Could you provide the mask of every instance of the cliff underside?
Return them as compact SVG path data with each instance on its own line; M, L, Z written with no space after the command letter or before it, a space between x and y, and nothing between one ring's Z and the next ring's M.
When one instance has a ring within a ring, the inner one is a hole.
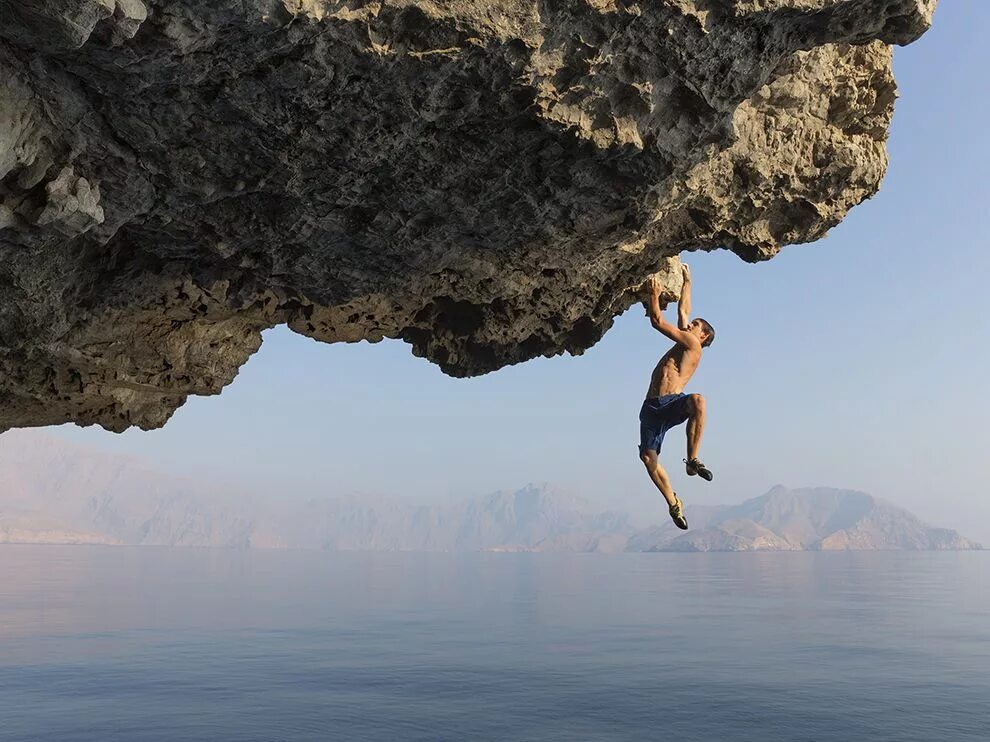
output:
M680 286L675 257L683 251L727 248L750 262L770 258L784 245L817 240L878 188L886 167L885 142L896 95L889 45L911 43L929 27L936 0L406 0L333 2L312 0L0 0L0 429L75 421L116 430L160 427L189 394L217 394L261 343L261 331L279 324L326 343L400 338L452 376L476 375L542 355L581 352L598 341L617 315L639 300L636 288L651 273L663 273L670 299Z

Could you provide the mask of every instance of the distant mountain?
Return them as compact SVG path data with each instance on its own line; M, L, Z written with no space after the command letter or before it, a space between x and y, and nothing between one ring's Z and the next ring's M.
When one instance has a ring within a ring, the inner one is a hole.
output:
M256 533L266 536L260 544L336 550L422 551L532 550L545 542L554 541L565 550L585 550L588 543L596 543L618 534L617 550L621 550L632 531L624 514L602 512L584 500L540 486L530 485L516 492L498 492L484 496L433 503L409 503L396 498L353 496L311 501L298 506L282 506ZM568 542L578 546L567 547Z
M628 549L632 551L768 551L791 550L940 550L977 549L981 546L962 537L956 531L927 526L909 512L883 500L861 492L823 488L789 490L778 485L764 495L734 506L696 507L686 511L692 527L686 534L667 524L638 533L629 540Z
M188 480L166 476L140 459L87 450L36 431L12 431L0 436L0 542L124 544L159 544L201 546L245 545L251 533L258 499L217 492Z
M582 499L542 486L530 485L518 491L438 502L413 502L403 498L351 495L302 501L238 493L164 474L136 458L93 452L35 431L13 431L0 436L0 542L395 551L729 551L871 549L967 549L980 547L950 530L927 527L907 511L863 493L828 489L789 490L778 486L765 495L734 506L688 506L687 513L692 529L685 533L669 523L635 532L624 514L604 510Z
M530 550L544 544L558 550L622 550L632 530L625 515L601 510L582 499L533 484L516 492L498 492L484 496L421 504L398 498L352 495L304 501L233 493L159 472L138 459L89 451L34 431L12 431L0 437L0 542L284 548L340 550L427 551Z

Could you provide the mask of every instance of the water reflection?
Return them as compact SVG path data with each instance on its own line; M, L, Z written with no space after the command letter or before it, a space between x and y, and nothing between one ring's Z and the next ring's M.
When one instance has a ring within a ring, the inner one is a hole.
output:
M560 555L544 554L377 554L130 548L3 546L0 550L0 713L9 739L215 739L219 728L239 739L314 738L332 728L343 739L436 739L429 732L448 724L462 732L450 738L653 738L659 724L676 739L707 739L733 728L737 739L791 739L796 722L818 729L809 739L882 737L894 722L906 724L891 739L949 739L968 730L990 728L990 717L976 699L990 697L990 593L987 589L987 553L832 553ZM181 721L165 712L181 707Z

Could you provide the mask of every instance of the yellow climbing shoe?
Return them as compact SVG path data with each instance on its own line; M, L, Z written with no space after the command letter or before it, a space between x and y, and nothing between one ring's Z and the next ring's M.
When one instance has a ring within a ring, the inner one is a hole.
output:
M674 494L675 503L669 507L669 513L675 525L682 530L688 530L688 524L683 512L683 504L679 497Z

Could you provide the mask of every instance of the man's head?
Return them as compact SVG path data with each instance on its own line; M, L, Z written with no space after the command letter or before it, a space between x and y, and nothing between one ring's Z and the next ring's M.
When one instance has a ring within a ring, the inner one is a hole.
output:
M688 331L698 337L701 342L702 347L707 347L711 345L715 338L715 333L714 329L709 322L700 318L696 318L689 323Z

